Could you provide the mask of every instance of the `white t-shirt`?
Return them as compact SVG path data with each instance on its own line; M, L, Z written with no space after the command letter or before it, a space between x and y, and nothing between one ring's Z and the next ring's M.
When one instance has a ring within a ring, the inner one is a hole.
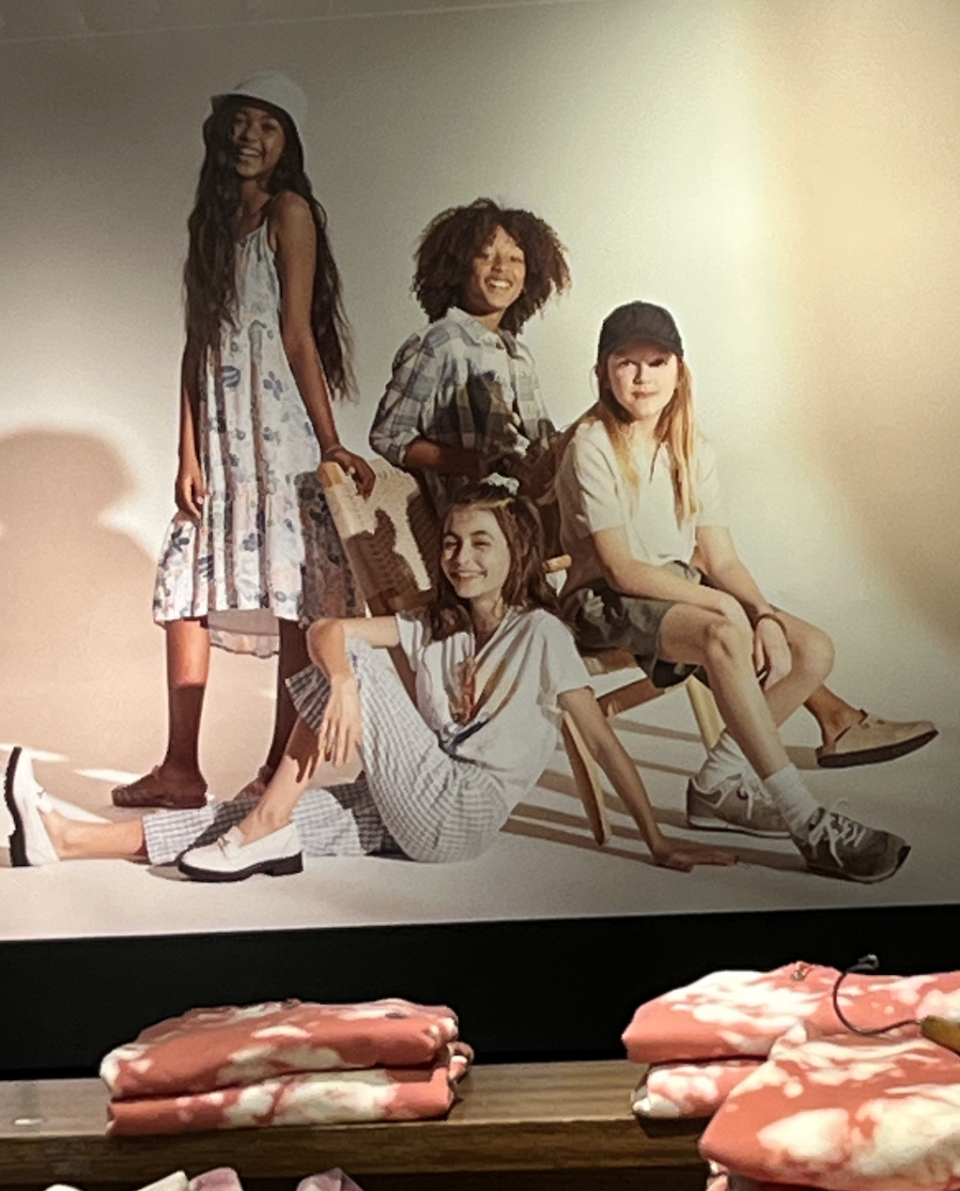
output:
M557 698L564 692L590 686L590 678L569 629L553 614L539 608L529 612L509 611L495 633L475 657L474 633L461 631L441 640L432 640L425 613L406 612L396 615L401 644L415 674L415 702L426 723L437 735L445 752L485 767L499 782L510 809L529 793L555 751L561 716ZM472 699L465 697L465 684L470 684L470 670L475 668Z
M573 591L603 576L593 542L593 533L623 526L632 558L659 566L671 561L690 561L696 545L696 532L699 527L726 525L714 452L707 440L697 433L693 465L693 488L700 510L685 522L677 522L669 447L663 444L652 458L638 451L635 461L641 482L637 490L623 474L605 426L598 420L587 420L579 426L567 447L558 470L557 493L561 519L561 543L573 560L565 589Z

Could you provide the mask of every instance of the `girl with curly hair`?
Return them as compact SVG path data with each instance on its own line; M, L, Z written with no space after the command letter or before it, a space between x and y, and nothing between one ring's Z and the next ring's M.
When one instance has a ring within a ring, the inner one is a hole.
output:
M307 633L312 665L291 680L291 689L300 714L279 766L261 799L229 802L190 811L159 812L125 824L81 821L73 807L47 794L34 780L28 756L15 749L6 776L5 797L14 822L10 853L16 866L47 864L70 858L147 856L154 864L178 861L182 873L198 881L234 881L259 873L277 876L302 871L303 856L393 852L426 863L473 859L492 845L514 807L529 793L553 754L562 712L568 714L634 819L655 863L685 872L698 864L733 864L735 855L671 839L661 834L635 768L597 704L569 629L555 614L557 600L544 578L540 524L532 503L501 486L482 482L462 491L448 511L443 527L438 597L427 608L383 617L319 620ZM365 775L355 783L323 789L310 784L319 757L344 764L359 749ZM410 698L385 652L399 645L415 675L415 704Z
M199 766L198 739L211 644L265 656L279 649L279 677L273 739L256 787L276 767L295 717L283 680L306 662L303 627L323 608L343 615L360 608L346 567L328 545L337 541L324 504L315 498L313 475L320 457L338 460L366 493L374 480L369 464L340 445L331 409L331 395L346 396L352 385L339 276L326 235L325 217L304 171L301 137L307 102L299 86L278 72L264 72L215 97L202 131L206 150L189 224L189 250L185 269L186 343L182 359L179 465L175 488L176 512L161 555L154 598L154 618L166 628L168 695L168 742L163 762L137 781L112 791L118 807L192 807L204 803L207 788Z
M529 211L504 207L480 197L469 205L452 208L437 215L423 232L417 253L413 289L431 324L405 341L394 359L392 377L381 400L370 435L371 447L394 464L417 472L439 514L443 514L454 477L479 478L496 472L514 476L533 494L542 484L536 464L547 459L555 431L542 398L531 355L517 337L523 326L555 294L562 293L571 283L564 249L552 227Z

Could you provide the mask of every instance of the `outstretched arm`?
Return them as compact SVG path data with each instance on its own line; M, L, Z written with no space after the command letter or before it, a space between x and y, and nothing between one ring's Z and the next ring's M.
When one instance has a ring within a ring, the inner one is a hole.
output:
M667 839L660 830L633 762L614 733L589 687L563 692L559 697L560 708L570 715L592 756L611 781L616 792L637 824L656 864L682 871L689 871L697 864L729 865L737 862L735 853Z
M354 476L359 490L364 497L372 492L375 476L367 461L348 450L340 443L332 412L329 391L317 349L311 321L314 278L316 266L316 230L309 205L301 196L285 191L276 200L272 220L281 293L280 325L284 349L325 459L333 460Z

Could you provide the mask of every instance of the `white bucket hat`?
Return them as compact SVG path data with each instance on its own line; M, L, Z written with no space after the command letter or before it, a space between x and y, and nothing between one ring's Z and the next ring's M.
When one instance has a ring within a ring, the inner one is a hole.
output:
M255 100L260 100L280 109L288 114L302 142L307 114L307 99L305 93L296 83L280 71L263 71L242 80L228 91L212 97L214 103L230 96L240 96Z

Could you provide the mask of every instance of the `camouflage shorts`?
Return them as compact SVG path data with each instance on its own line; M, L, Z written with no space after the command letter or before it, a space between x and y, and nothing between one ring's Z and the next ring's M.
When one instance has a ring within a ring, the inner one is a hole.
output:
M658 688L666 688L681 682L692 674L705 678L696 664L666 662L659 657L660 631L664 615L679 601L623 595L602 581L598 581L575 594L574 626L578 646L583 653L599 653L607 650L622 649L632 653L638 664ZM690 564L677 561L666 564L666 568L698 584L703 578L702 573Z

